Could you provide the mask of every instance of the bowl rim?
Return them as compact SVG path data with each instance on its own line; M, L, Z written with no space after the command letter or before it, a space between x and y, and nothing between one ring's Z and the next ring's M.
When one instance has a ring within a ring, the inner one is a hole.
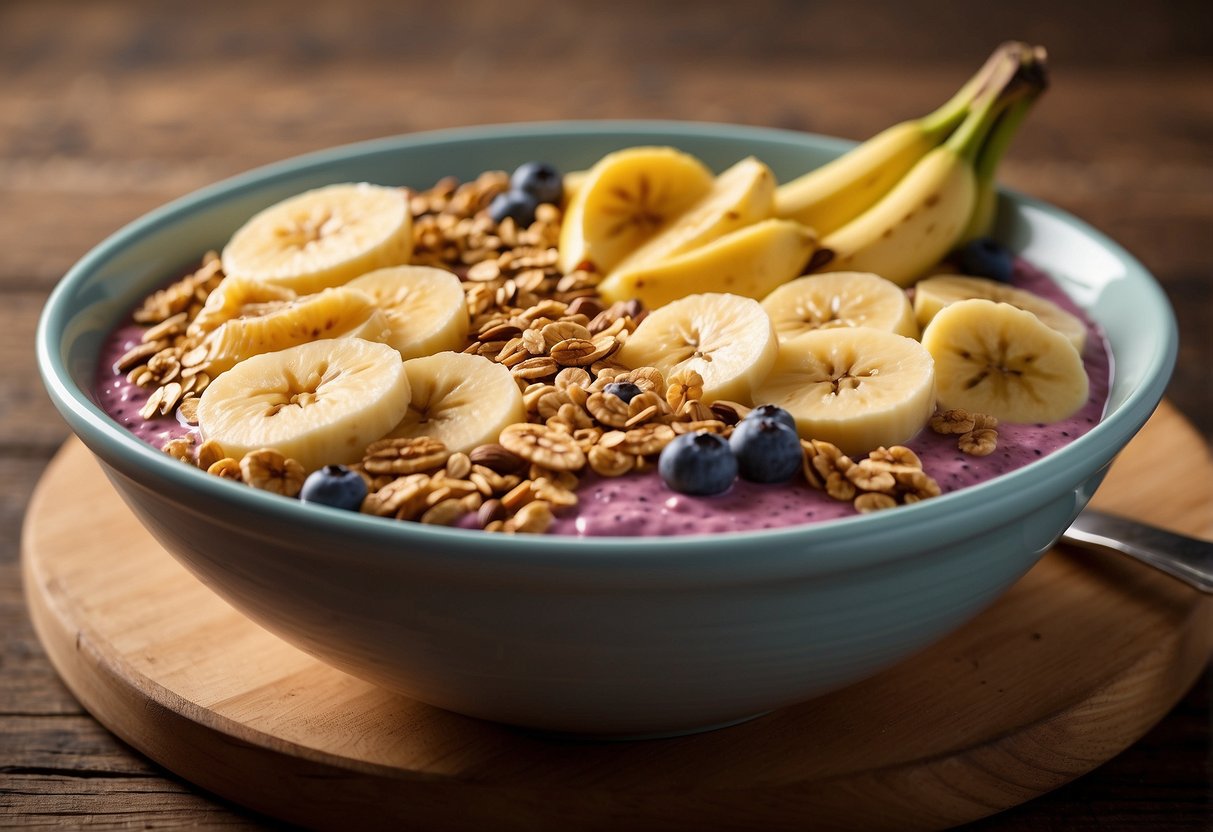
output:
M543 137L662 136L667 143L680 137L781 143L793 148L842 152L857 142L786 129L707 122L656 120L585 120L490 124L402 134L327 148L260 166L183 195L129 222L92 248L56 283L40 315L36 335L36 363L52 401L87 445L99 444L118 457L182 489L200 490L207 498L271 516L305 530L352 535L373 544L409 551L409 556L452 560L461 565L488 563L503 567L512 563L545 566L627 563L628 567L671 567L686 562L752 573L754 559L736 557L738 543L753 542L755 552L782 559L794 553L808 563L807 548L835 546L861 537L868 543L863 552L824 558L816 563L826 571L866 567L915 554L875 544L903 539L907 525L937 522L947 527L947 517L979 510L984 504L1029 500L1021 489L1025 481L1060 479L1095 448L1121 448L1142 425L1160 401L1175 362L1178 338L1174 314L1160 285L1140 262L1110 238L1071 214L1035 198L1002 188L1000 192L1016 209L1031 208L1090 239L1113 256L1154 300L1168 324L1139 384L1113 413L1105 415L1089 432L1050 454L1005 475L897 510L774 529L658 537L572 537L564 535L493 535L479 531L401 522L299 502L211 476L182 464L135 437L110 417L72 379L60 348L71 311L66 307L74 289L114 256L196 211L312 169L383 151L407 152L415 148L450 142L523 140ZM578 551L574 557L566 550L575 539Z

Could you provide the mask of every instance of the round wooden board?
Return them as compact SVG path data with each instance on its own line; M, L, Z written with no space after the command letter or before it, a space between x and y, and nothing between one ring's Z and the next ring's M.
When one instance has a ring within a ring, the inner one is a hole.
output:
M1213 650L1213 602L1145 567L1108 555L1055 550L989 610L943 642L877 677L831 695L727 729L677 739L619 743L589 743L548 738L466 718L390 694L328 667L249 622L194 579L154 542L124 506L84 447L73 439L45 473L27 515L23 544L26 591L35 627L56 668L79 700L107 727L148 756L203 788L269 815L320 829L506 830L656 828L666 829L939 828L982 817L1039 795L1095 767L1135 741L1172 707L1193 682ZM1165 404L1117 462L1095 501L1102 507L1194 535L1213 535L1213 467L1201 440L1173 409Z

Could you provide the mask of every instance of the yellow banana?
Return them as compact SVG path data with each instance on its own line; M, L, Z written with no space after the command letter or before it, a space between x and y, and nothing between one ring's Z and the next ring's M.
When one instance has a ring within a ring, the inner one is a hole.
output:
M822 248L833 251L833 258L817 270L873 272L902 286L911 284L944 257L956 245L971 220L978 197L976 159L993 124L1012 102L1020 100L1027 90L1009 80L999 95L987 96L943 145L931 151L872 208L823 239Z
M821 236L829 234L857 217L880 200L927 154L942 143L963 121L977 97L987 90L991 82L1012 66L1017 66L1027 46L1015 41L1000 46L976 74L943 106L925 117L900 123L888 128L844 155L779 187L775 199L775 216L793 219L810 226Z

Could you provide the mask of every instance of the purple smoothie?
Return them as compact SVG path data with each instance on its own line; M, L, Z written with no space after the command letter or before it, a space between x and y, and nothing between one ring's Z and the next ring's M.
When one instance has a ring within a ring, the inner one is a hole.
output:
M798 478L783 485L761 485L738 480L726 494L709 497L693 497L669 490L655 472L611 479L586 473L578 489L579 506L559 514L549 533L576 536L656 536L718 533L784 527L855 515L852 504L833 501ZM1110 353L1102 331L1043 273L1020 260L1015 269L1013 284L1055 302L1084 321L1089 331L1083 358L1090 383L1089 402L1071 418L1046 425L1001 424L998 429L998 448L988 457L967 456L956 449L956 436L940 436L926 429L906 445L921 457L925 471L936 479L944 493L989 480L1042 458L1090 430L1102 418L1109 391L1111 371ZM138 414L151 391L139 389L114 372L113 363L138 342L144 328L129 324L112 333L101 354L93 396L104 411L140 439L158 448L169 440L194 430L170 416L145 422Z

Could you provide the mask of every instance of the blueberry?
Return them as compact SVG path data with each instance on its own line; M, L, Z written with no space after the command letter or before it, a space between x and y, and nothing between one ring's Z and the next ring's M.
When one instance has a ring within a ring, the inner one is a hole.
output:
M775 405L769 404L765 404L757 407L748 414L745 418L771 418L785 425L794 431L798 429L794 418L788 411Z
M620 399L625 403L630 403L632 399L643 392L640 387L633 383L629 382L608 383L603 389L603 392L609 395L613 395Z
M497 195L490 204L488 211L494 222L500 223L507 217L511 217L520 227L529 227L534 221L538 200L531 194L522 191L510 190Z
M361 475L342 465L327 465L313 472L306 478L300 493L300 499L306 503L315 503L355 511L359 510L367 493L367 486Z
M955 252L954 256L962 272L969 275L982 276L1007 283L1012 279L1014 260L1013 253L992 239L983 237L970 241Z
M728 443L737 459L740 476L744 479L761 483L774 483L787 481L801 468L803 453L797 432L773 417L744 418L735 428Z
M730 448L728 441L721 436L704 431L679 435L663 449L659 457L658 470L664 482L672 490L691 495L704 496L722 493L730 487L737 476L738 463Z
M510 180L511 190L527 193L533 196L538 203L546 203L559 204L563 194L562 174L552 165L546 162L532 161L519 166L512 174Z

